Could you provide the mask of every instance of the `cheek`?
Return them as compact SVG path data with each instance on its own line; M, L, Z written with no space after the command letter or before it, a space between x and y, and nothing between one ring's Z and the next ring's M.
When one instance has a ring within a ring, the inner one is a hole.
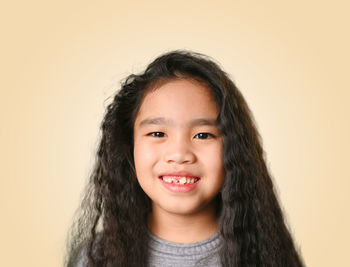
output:
M203 162L205 162L209 169L216 172L221 171L219 170L223 169L223 154L222 156L223 150L221 145L215 145L206 150L205 153L201 153Z
M138 179L140 178L141 179L146 176L151 172L154 165L157 161L158 156L156 152L152 147L151 145L146 143L135 141L134 152L134 158L135 168Z
M210 152L208 150L203 156L203 162L205 165L207 170L210 177L213 177L212 181L211 179L212 186L216 187L220 187L223 183L225 175L225 172L223 162L223 157L222 152L223 154L222 146L217 146L213 147Z

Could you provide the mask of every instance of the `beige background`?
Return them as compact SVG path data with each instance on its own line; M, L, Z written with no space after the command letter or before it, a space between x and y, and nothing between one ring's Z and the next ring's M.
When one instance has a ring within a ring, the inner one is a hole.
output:
M61 266L64 250L64 241L74 211L78 205L81 193L92 164L99 134L99 126L104 110L121 79L132 72L141 71L156 55L174 49L190 49L207 54L219 61L224 69L230 73L251 106L263 139L269 167L274 177L278 193L289 224L308 266L350 266L348 258L350 231L349 201L350 197L349 153L350 147L349 106L350 18L348 1L211 1L207 0L195 1L87 1L8 1L0 5L1 48L0 53L1 82L0 109L1 174L0 191L1 218L0 233L0 266Z

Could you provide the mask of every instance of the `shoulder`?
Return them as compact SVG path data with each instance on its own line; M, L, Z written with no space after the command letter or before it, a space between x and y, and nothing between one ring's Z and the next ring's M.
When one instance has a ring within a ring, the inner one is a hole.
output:
M88 260L87 247L85 247L87 246L83 247L78 255L78 258L77 256L75 267L86 267L88 264Z
M68 267L86 267L88 264L88 252L87 254L88 248L86 245L81 245L73 251L70 252L67 263L65 266Z
M91 244L91 241L85 240L79 245L77 247L74 252L70 255L69 260L67 267L87 267L89 262L89 248ZM95 239L93 242L93 246L92 251L93 255L97 255L97 251L101 249L101 238L102 240L101 233L97 234Z

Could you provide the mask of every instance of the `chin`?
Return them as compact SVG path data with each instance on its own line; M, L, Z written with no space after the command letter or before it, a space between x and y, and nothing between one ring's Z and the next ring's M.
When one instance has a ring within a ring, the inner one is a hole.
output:
M158 204L157 206L164 211L175 215L193 215L204 211L208 205L203 205L191 203L191 204L185 201L181 202L182 201L177 201L173 203L167 203L167 205L160 205Z

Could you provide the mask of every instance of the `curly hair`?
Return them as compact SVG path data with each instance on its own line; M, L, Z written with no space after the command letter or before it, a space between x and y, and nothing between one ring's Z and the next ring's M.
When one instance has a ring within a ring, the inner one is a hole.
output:
M267 168L259 134L257 130L251 113L242 95L227 74L211 59L204 55L188 51L172 51L157 58L139 75L131 75L122 83L122 87L116 94L112 103L108 106L101 126L102 136L99 146L95 165L88 184L80 209L81 213L73 225L68 240L68 251L66 257L66 267L75 266L83 250L87 251L87 266L147 266L148 252L148 237L146 223L147 216L151 210L151 200L143 191L137 181L133 156L133 125L142 100L147 92L155 88L158 82L190 78L203 82L209 87L219 108L217 122L223 141L224 150L223 157L225 172L225 181L217 199L220 232L223 242L220 252L221 263L223 267L272 266L303 266L302 260L294 245L293 240L284 220L282 212L274 191L272 180Z

